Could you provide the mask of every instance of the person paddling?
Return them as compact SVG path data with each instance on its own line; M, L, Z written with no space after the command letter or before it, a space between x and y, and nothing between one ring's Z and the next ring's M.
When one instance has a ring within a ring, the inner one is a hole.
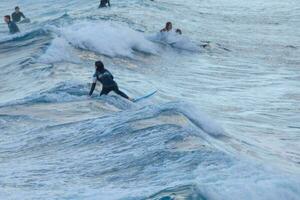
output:
M90 97L92 95L94 90L96 86L97 81L99 81L102 85L102 90L100 94L100 96L102 95L106 95L112 91L113 91L117 94L131 101L133 101L133 99L127 96L124 92L120 91L117 84L114 80L114 78L112 74L106 69L104 67L104 63L103 65L102 61L96 61L95 64L95 72L93 76L93 81L89 94Z

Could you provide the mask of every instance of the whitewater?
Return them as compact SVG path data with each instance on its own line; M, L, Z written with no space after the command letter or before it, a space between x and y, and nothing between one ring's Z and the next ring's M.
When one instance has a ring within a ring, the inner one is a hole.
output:
M0 11L1 15L11 14L17 4L25 15L31 19L31 23L18 24L21 33L9 36L7 25L1 20L0 27L0 199L62 199L149 200L258 200L300 200L300 5L298 0L252 0L192 0L188 1L170 0L112 0L110 8L98 9L99 1L69 0L0 0ZM112 72L122 91L135 99L155 90L159 91L152 97L134 104L112 93L99 97L101 87L99 83L92 98L88 97L94 71L94 63L101 59L106 67ZM167 21L172 21L174 30L180 27L182 34L159 32Z

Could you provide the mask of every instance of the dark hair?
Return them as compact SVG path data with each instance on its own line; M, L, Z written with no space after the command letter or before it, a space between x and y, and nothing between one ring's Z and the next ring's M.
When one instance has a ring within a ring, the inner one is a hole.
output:
M176 33L181 34L182 34L182 31L180 29L176 29Z
M16 5L15 10L20 8L17 6Z
M172 25L172 23L171 22L167 22L166 25L166 27L170 25Z
M98 71L100 71L104 70L104 63L103 65L102 61L96 61L95 64L97 72Z
M10 22L11 20L11 19L10 15L5 15L4 17L9 19Z

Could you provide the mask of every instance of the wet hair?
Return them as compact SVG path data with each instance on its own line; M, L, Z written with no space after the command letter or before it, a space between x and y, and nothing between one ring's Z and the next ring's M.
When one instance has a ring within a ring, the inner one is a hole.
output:
M98 71L103 71L104 70L104 66L103 62L99 60L100 61L96 61L95 63L96 69Z
M181 36L182 32L180 29L176 29L176 33L180 34Z
M11 20L11 19L10 15L5 15L4 17L9 19L10 22Z
M15 8L15 10L20 9L17 5Z
M167 28L169 26L173 24L171 22L167 22L166 25Z

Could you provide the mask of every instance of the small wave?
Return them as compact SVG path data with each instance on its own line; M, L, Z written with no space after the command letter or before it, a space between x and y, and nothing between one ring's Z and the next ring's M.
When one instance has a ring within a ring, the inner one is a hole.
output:
M195 108L193 105L185 103L178 103L174 102L176 103L170 103L166 105L165 104L163 110L168 110L173 109L171 110L179 112L183 114L195 125L200 128L204 131L212 136L217 137L226 136L225 132L222 127L217 124L211 119L206 115L200 112L199 109Z
M36 95L35 94L29 97L25 98L26 103L46 103L61 102L70 101L78 99L83 96L86 96L88 90L86 85L82 85L75 82L70 81L68 82L64 82L57 85L53 88L44 92L40 93Z
M52 88L46 91L35 93L22 99L20 99L7 103L0 105L0 107L17 105L26 104L47 103L62 102L70 101L79 100L83 97L81 96L86 96L87 94L88 89L86 85L82 85L74 82L68 81L70 82L63 82L56 85Z
M30 30L15 34L11 35L3 36L5 37L0 38L0 44L3 44L9 42L15 42L20 41L27 40L40 36L45 36L49 34L50 33L46 30L41 28L37 28L37 29Z

